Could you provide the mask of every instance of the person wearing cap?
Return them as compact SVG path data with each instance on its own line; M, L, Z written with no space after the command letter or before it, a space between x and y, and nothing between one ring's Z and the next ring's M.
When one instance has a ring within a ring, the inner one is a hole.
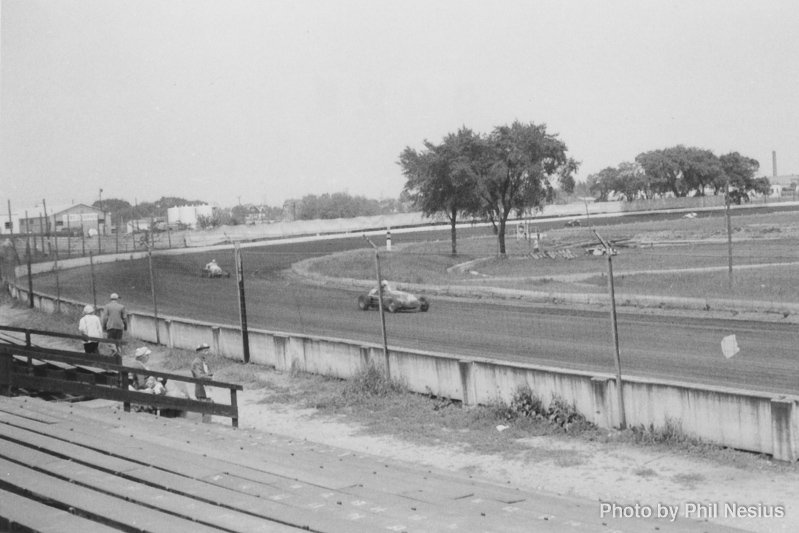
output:
M83 310L83 315L79 322L79 331L86 339L83 344L85 352L94 354L99 353L98 347L100 342L88 340L88 338L103 338L103 328L99 317L95 313L95 308L91 305L86 305Z
M124 306L118 301L119 297L117 293L111 294L109 303L103 308L102 325L107 334L107 338L112 339L122 339L123 333L127 328L127 314Z
M210 346L205 343L198 345L196 349L197 356L194 360L191 367L192 377L199 379L204 379L209 380L213 378L213 374L209 372L206 360L207 355L210 351ZM198 400L202 400L209 401L203 383L195 383L195 398Z

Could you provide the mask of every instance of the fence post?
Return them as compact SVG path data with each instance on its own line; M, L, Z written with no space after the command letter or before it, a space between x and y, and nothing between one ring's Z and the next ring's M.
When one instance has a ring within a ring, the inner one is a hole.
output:
M56 287L56 300L55 309L56 313L60 313L60 292L59 269L58 262L59 258L57 242L57 235L56 240L55 259L54 264Z
M93 304L95 308L97 307L96 292L95 274L94 270L93 255L91 250L89 254L90 261L90 265L91 279L93 299Z
M29 237L26 246L27 266L28 286L28 290L29 308L34 308L34 299L32 277L31 253L30 244L30 239Z
M241 331L243 350L243 354L244 364L249 363L250 359L249 343L248 338L247 319L245 299L243 263L241 256L240 242L234 243L234 251L239 300Z
M616 372L617 394L620 429L626 428L626 420L623 396L623 385L621 367L616 308L615 303L615 294L612 264L613 247L602 238L594 229L595 234L605 247L605 251L608 259L608 286L611 310L612 333L614 344Z
M152 260L152 250L148 246L148 255L149 269L151 285L151 290L153 305L155 326L156 342L157 345L160 345L160 336L158 324L158 316L157 307L156 292L154 280L154 274Z
M373 247L375 254L375 258L377 282L378 294L379 312L381 319L381 326L384 358L386 366L386 377L390 379L390 370L387 343L387 338L385 316L383 302L383 294L378 247L363 234L364 239Z

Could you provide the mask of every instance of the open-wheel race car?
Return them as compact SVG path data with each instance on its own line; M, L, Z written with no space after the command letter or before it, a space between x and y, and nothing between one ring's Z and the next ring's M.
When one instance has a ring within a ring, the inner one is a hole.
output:
M200 271L200 278L230 278L232 274L228 271L224 270L213 271L204 266Z
M392 313L404 310L418 310L422 312L428 311L430 304L429 300L423 296L417 297L410 293L393 289L384 280L383 285L383 307ZM358 305L361 310L365 311L371 309L379 309L379 300L378 291L375 287L369 293L360 295L358 299Z

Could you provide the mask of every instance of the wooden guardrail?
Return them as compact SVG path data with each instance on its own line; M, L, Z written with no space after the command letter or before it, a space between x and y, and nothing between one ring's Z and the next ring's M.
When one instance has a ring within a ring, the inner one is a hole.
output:
M41 330L0 325L0 330L25 334L25 344L29 347L33 345L32 340L33 335L80 340L84 342L88 341L114 345L115 349L113 355L117 355L120 346L127 343L123 340L91 337L80 335ZM121 364L121 357L118 363Z
M47 392L56 392L123 402L125 411L129 411L131 404L150 406L159 409L172 409L232 418L232 427L238 427L237 391L243 390L242 385L196 378L170 373L125 366L117 363L116 358L42 347L0 344L0 393L10 394L12 386ZM200 383L206 386L230 389L230 405L194 399L150 394L128 389L128 374L145 374L185 383ZM106 384L94 384L72 378L65 372L60 372L56 375L36 375L30 363L34 360L64 364L76 367L86 367L100 369L117 375ZM15 357L28 359L28 367L17 366L14 362Z

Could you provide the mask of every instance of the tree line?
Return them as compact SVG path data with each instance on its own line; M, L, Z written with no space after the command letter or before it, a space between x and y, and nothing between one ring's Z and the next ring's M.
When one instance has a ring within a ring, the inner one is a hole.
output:
M571 193L575 186L574 173L580 164L567 155L567 145L554 134L548 133L545 125L515 121L512 125L497 126L488 134L477 133L464 126L455 133L446 134L438 145L425 139L423 151L407 147L400 154L399 164L407 180L404 189L416 206L429 216L440 213L445 214L450 222L452 254L457 254L456 224L459 217L476 217L490 220L498 237L500 254L506 254L505 238L507 220L512 213L518 216L543 209L543 205L555 200L555 183L566 193Z
M680 145L674 147L640 153L633 162L624 162L615 167L608 167L597 173L589 176L586 181L590 192L600 201L606 201L612 196L628 201L668 196L680 197L691 196L704 196L709 192L715 195L732 191L739 197L751 193L768 194L770 187L769 178L755 176L759 169L759 162L735 152L717 156L710 150Z

